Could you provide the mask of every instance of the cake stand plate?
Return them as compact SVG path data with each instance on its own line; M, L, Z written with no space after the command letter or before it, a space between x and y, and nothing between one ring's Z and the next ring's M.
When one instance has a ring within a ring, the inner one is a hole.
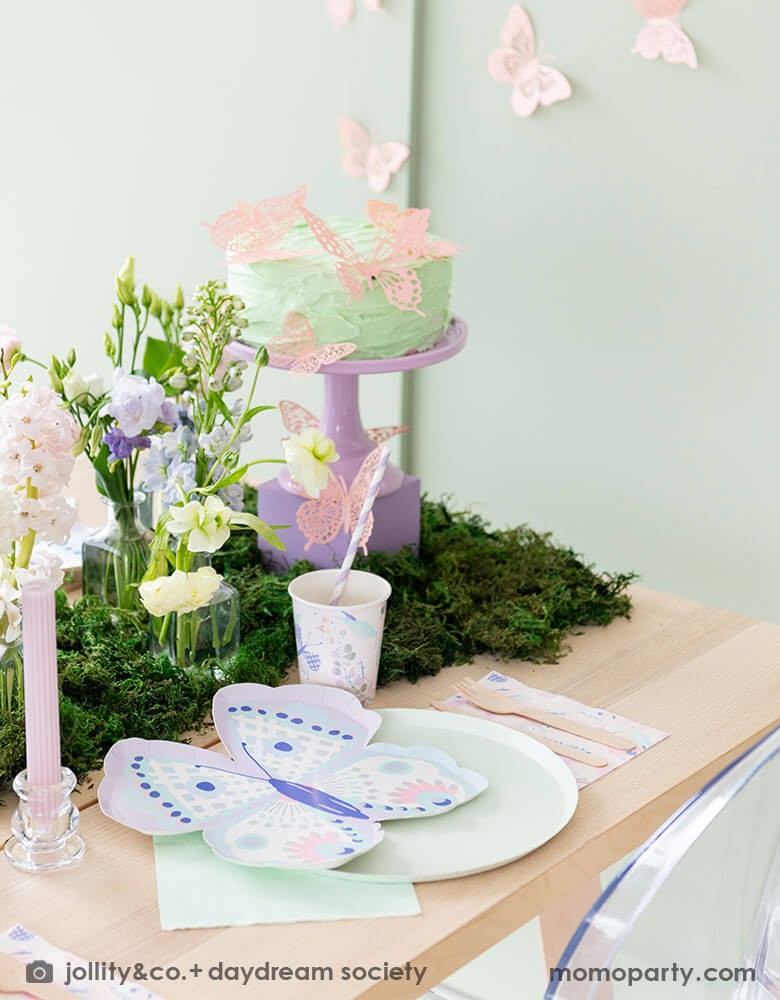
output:
M324 404L319 430L333 440L340 458L329 467L349 487L357 475L363 462L376 445L365 432L359 409L359 376L415 370L449 360L464 348L468 334L467 326L460 318L453 317L444 336L430 349L393 358L360 360L346 359L321 368L324 379ZM258 492L258 512L267 523L290 526L277 532L286 546L282 554L259 538L260 548L268 554L272 568L281 573L299 559L307 559L317 568L330 568L340 565L349 542L348 530L342 530L327 544L310 543L298 528L296 518L299 507L307 501L294 491L286 467L276 478L260 485ZM394 553L409 544L417 552L419 544L420 520L420 481L391 463L385 473L374 508L374 529L368 543L369 550ZM252 361L258 348L237 342L229 347L233 357ZM288 369L294 360L275 358L271 367Z

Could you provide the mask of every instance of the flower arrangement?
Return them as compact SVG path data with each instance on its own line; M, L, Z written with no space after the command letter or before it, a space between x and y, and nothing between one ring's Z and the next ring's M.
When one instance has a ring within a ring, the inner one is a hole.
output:
M181 361L167 376L166 384L182 395L177 425L153 436L141 465L144 487L161 491L165 510L157 522L149 567L140 588L141 601L153 618L153 648L166 651L182 667L215 655L225 660L238 645L238 610L235 592L211 569L208 558L225 544L234 529L254 530L275 547L284 548L274 530L257 516L243 510L243 481L251 466L271 459L241 462L241 446L251 438L250 422L259 413L274 407L252 405L260 371L269 361L263 347L256 354L256 371L246 399L228 403L224 396L242 389L247 362L230 359L229 348L247 322L238 315L244 303L228 292L223 284L212 280L198 287L180 335Z
M136 290L134 258L129 257L116 276L116 297L111 324L114 333L105 335L105 352L113 368L112 385L107 389L98 374L83 375L78 369L76 352L72 350L63 360L53 356L49 370L50 382L79 428L76 452L86 454L94 469L98 490L109 505L109 521L105 530L84 544L84 590L123 610L135 610L138 606L137 586L146 568L149 556L148 539L138 519L137 471L140 455L151 446L151 435L174 428L179 422L179 408L161 380L180 357L176 346L184 300L180 287L171 306L145 285L139 295ZM146 337L150 319L155 318L164 332L164 342Z
M0 440L4 443L0 455L0 664L0 711L7 712L21 695L21 658L15 645L21 634L21 614L19 604L22 587L34 578L49 577L59 586L63 578L61 562L57 556L46 550L35 551L35 541L66 542L76 516L75 510L60 494L69 480L75 459L72 450L78 439L78 429L72 417L61 408L59 397L51 390L25 382L19 391L12 393L4 386L0 408ZM6 378L5 353L3 349L3 373Z

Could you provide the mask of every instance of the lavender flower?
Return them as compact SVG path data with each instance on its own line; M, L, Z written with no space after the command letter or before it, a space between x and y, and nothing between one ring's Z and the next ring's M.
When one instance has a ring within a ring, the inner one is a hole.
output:
M162 493L162 500L165 505L175 504L186 498L196 486L196 468L194 462L184 461L180 458L175 458L172 463L168 466L166 478Z
M218 491L219 496L233 511L243 511L244 507L244 489L241 483L235 483L230 486L224 488Z
M153 378L148 380L140 376L127 374L121 369L115 369L113 376L114 382L109 401L100 413L113 417L126 437L134 438L154 428L160 417L161 409L166 400L165 391Z
M142 457L140 469L143 477L142 484L145 490L152 492L161 491L165 488L168 478L168 462L160 447L154 446Z
M103 438L103 443L108 446L111 460L121 460L129 458L134 450L150 448L151 442L150 437L138 436L129 437L117 426L108 431Z

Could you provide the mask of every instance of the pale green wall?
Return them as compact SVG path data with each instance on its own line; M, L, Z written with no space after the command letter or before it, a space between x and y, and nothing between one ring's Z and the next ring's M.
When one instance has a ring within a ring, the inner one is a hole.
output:
M649 63L629 54L640 20L627 0L527 0L540 37L573 82L575 97L523 121L511 113L508 87L493 82L485 68L509 5L508 0L417 0L419 77L412 102L413 0L385 0L385 14L371 15L359 1L354 22L335 35L318 0L138 0L131 7L116 0L5 5L0 43L0 320L18 327L30 349L42 355L74 343L93 367L110 310L113 272L129 250L137 254L140 273L162 288L219 274L218 255L201 226L239 197L258 199L307 181L315 211L361 213L370 192L341 172L335 118L349 114L399 140L408 137L414 109L414 160L386 194L397 201L431 206L433 229L468 246L456 263L454 304L471 325L471 343L464 356L415 378L413 463L431 493L452 492L501 523L524 521L555 533L606 568L637 570L654 586L776 620L778 427L775 263L778 64L775 49L780 17L769 0L738 6L723 0L692 0L682 19L699 49L700 71ZM397 377L375 377L364 386L366 417L376 424L399 419L400 389ZM317 409L321 380L292 386L286 375L269 374L261 386L264 401L290 395ZM258 421L255 454L278 453L279 420Z
M627 0L528 0L538 35L574 84L574 97L522 121L509 108L509 88L491 80L484 65L508 10L507 0L425 0L418 200L432 209L437 230L469 247L456 261L455 304L472 328L469 348L460 358L414 378L415 467L431 492L451 491L500 523L526 521L539 529L549 529L607 569L637 569L648 585L756 616L780 620L778 506L780 484L777 309L778 155L778 8L767 0L739 5L723 0L692 0L681 19L699 51L700 70L649 62L629 54L640 20Z

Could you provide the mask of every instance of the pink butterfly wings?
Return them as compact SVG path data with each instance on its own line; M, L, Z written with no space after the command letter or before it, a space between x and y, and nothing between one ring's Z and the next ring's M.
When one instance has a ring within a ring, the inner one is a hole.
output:
M367 176L370 189L376 192L384 191L388 186L392 177L408 158L410 151L408 145L398 142L376 142L364 127L354 120L342 117L337 120L341 142L344 147L342 165L346 174L354 179Z
M307 427L319 427L319 419L313 414L301 405L289 400L280 400L279 407L285 428L292 433L298 434ZM404 433L409 430L409 426L393 425L366 429L367 436L377 444L381 444L395 436Z
M348 489L343 477L332 474L328 485L317 499L309 499L299 507L296 517L298 527L307 540L304 550L308 550L312 544L328 544L335 539L342 528L346 534L351 535L357 523L366 496L381 456L381 448L375 448L364 460L356 477ZM367 552L367 544L373 529L374 518L371 512L367 520L360 542L363 552Z
M489 72L496 81L512 85L512 108L520 117L529 117L540 105L545 106L569 98L572 92L570 83L560 71L542 63L537 55L534 29L529 16L521 5L512 5L500 36L501 46L492 52L488 61Z
M302 377L317 373L321 367L332 364L356 350L356 344L349 342L328 344L318 347L315 333L308 319L301 314L290 312L285 319L282 335L270 339L266 346L273 361L277 363L290 359L295 359L289 368L290 374L297 377Z
M388 233L394 235L398 230L403 221L414 217L419 210L412 208L401 210L396 205L375 200L370 200L368 204L368 215L374 225ZM421 251L421 255L428 258L441 259L451 257L460 252L462 248L453 242L449 241L428 239ZM428 215L423 219L427 228Z
M422 297L422 286L416 271L407 265L410 260L419 258L425 243L428 211L415 210L415 217L408 217L401 222L396 233L378 238L370 256L365 259L360 257L351 242L336 235L323 220L304 207L302 212L320 246L328 253L340 259L335 269L342 286L349 296L349 303L362 300L366 291L376 280L390 303L403 310L411 310L423 315L419 307Z
M344 26L350 22L354 16L355 10L355 0L325 0L325 5L328 15L336 28L338 29ZM373 12L379 12L381 9L382 0L364 0L364 4L367 9Z
M255 205L239 200L236 208L221 215L214 224L203 223L211 230L212 239L215 244L229 253L231 263L238 263L289 258L301 255L310 251L281 250L279 244L292 227L299 216L305 200L306 187L303 185L287 196L269 198Z
M684 64L697 69L697 57L692 41L677 22L676 17L686 5L687 0L630 0L636 10L649 21L639 32L632 52L650 60L654 60L660 57L672 64Z

